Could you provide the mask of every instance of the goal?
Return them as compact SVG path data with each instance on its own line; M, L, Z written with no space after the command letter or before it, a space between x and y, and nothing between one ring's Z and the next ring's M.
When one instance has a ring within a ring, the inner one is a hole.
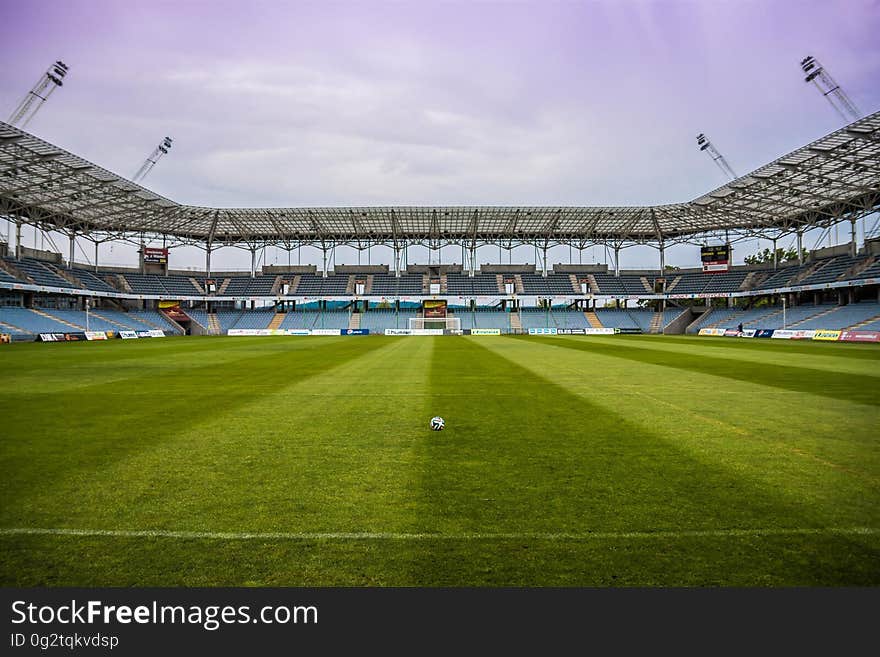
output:
M414 330L431 329L439 329L453 331L461 331L461 319L457 317L450 317L413 317L409 318L409 328Z

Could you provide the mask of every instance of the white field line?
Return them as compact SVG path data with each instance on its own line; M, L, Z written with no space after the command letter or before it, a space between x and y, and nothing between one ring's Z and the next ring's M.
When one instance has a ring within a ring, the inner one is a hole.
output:
M45 536L176 539L191 540L282 540L289 541L312 540L390 540L404 541L457 540L517 540L580 541L603 540L760 537L827 535L856 536L860 535L871 536L880 534L880 529L868 527L833 528L758 528L672 531L668 530L620 532L511 532L488 533L478 532L443 533L367 532L228 532L160 530L122 530L55 528L0 528L0 536Z

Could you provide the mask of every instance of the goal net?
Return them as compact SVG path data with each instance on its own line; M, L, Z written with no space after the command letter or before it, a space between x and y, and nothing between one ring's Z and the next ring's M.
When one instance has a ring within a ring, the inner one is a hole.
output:
M457 317L411 317L409 320L409 328L417 330L426 329L438 329L456 331L461 331L461 319Z

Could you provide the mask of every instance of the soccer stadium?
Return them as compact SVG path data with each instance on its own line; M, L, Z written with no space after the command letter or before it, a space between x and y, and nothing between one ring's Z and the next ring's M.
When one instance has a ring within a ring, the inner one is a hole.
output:
M132 180L39 136L19 119L61 101L45 92L68 74L59 60L0 132L0 285L0 514L0 580L4 586L877 586L880 582L880 291L880 112L847 116L837 129L780 151L777 158L692 199L655 205L384 205L255 207L189 205L157 193L143 177L172 146L168 137ZM749 263L734 259L739 246L757 239L773 245L772 257ZM102 262L99 249L114 241L137 249L127 264ZM234 249L250 254L250 271L217 266L218 254ZM656 264L627 268L626 253L633 247L653 249ZM204 260L195 268L174 260L180 247L201 249ZM702 134L698 145L725 171L726 161ZM528 264L500 255L523 247L535 256ZM333 259L341 247L358 251L358 264ZM669 250L690 245L694 258L671 260ZM288 262L267 262L265 249L286 250ZM290 253L314 253L318 263L290 263ZM392 257L359 262L373 248ZM28 245L25 232L53 237Z

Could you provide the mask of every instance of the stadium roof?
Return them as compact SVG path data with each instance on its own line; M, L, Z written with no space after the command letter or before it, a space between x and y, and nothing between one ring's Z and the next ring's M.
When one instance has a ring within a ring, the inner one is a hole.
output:
M611 207L475 207L453 206L250 208L213 208L182 205L0 121L0 213L46 229L108 236L162 235L200 243L223 244L298 243L469 243L474 244L499 242L544 243L661 242L718 231L787 231L829 224L847 217L859 217L880 208L880 111L861 119L690 202L655 206Z

